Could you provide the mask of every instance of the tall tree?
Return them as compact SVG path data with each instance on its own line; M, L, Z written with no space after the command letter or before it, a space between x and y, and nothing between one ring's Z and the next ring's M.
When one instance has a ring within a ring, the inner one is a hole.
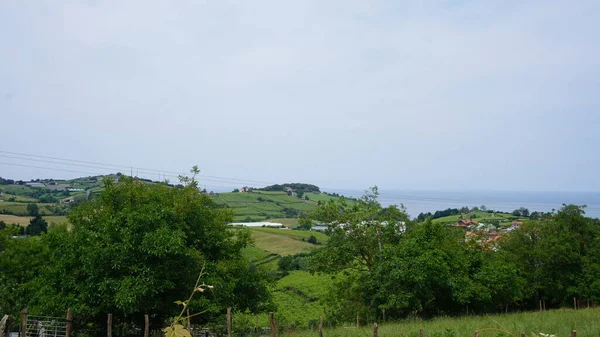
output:
M51 230L44 238L48 245L52 262L39 282L39 294L31 300L33 308L43 313L56 314L70 306L81 317L100 325L108 311L121 319L129 317L143 317L144 313L152 312L159 321L173 314L177 307L167 304L184 299L203 265L208 273L207 283L214 285L215 297L199 297L190 304L192 309L200 307L218 312L227 306L242 310L257 310L269 303L266 279L242 257L242 250L250 241L248 230L227 230L227 224L233 216L230 210L220 207L207 196L200 193L193 179L184 180L186 187L173 189L165 184L148 184L132 178L122 177L118 184L109 179L104 181L104 191L96 198L76 208L69 216L71 230Z
M48 226L47 222L40 216L38 215L31 219L29 224L28 225L25 230L25 234L27 235L34 236L41 235L42 233L46 233L48 230Z
M33 203L28 203L27 205L27 209L28 215L33 216L38 216L39 212L39 208L37 204Z

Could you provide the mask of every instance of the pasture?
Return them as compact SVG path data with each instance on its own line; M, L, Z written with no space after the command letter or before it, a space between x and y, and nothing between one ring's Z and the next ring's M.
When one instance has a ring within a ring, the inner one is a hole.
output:
M28 225L32 217L26 216L18 216L12 215L0 214L0 220L8 224ZM54 223L63 223L68 221L66 216L42 216L50 225Z
M571 331L576 330L577 336L590 337L600 337L600 309L585 309L579 310L563 309L540 312L531 312L478 316L466 316L455 318L437 318L430 320L422 320L418 319L401 321L392 323L381 323L378 329L380 337L419 337L419 329L423 329L425 337L454 337L473 336L476 330L479 337L520 337L523 332L529 337L547 334L559 337L565 337L572 336ZM351 328L344 328L324 329L323 336L348 337L356 337L373 336L372 321L356 329L353 321L347 324ZM293 333L299 337L316 337L315 331L306 330Z
M318 247L318 246L302 241L290 236L272 233L264 231L261 229L252 229L252 238L256 247L270 253L277 254L283 256L291 255L301 253L307 253Z
M450 223L454 223L458 222L461 218L467 220L471 219L470 217L474 215L472 219L478 222L483 222L495 220L508 223L519 218L508 213L489 213L480 211L476 211L461 215L452 215L435 219L432 221L445 224Z

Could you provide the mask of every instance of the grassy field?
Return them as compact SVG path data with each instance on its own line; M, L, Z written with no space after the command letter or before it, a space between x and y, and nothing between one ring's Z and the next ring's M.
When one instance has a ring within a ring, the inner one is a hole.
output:
M32 217L23 216L19 216L0 214L0 220L8 224L28 225ZM66 216L42 216L49 224L67 222Z
M291 216L285 212L285 208L294 210L298 212L308 212L313 210L318 206L315 201L306 200L290 196L283 192L263 191L254 191L251 193L242 193L238 192L226 193L219 193L213 197L217 203L224 204L230 207L234 210L235 221L243 221L247 218L256 221L285 218Z
M288 327L294 327L300 329L306 329L317 324L319 317L325 315L325 304L321 302L333 281L329 276L319 275L301 271L292 271L286 276L280 279L275 285L273 291L273 300L276 307L275 317L278 325ZM268 315L265 313L255 315L249 320L257 323L259 327L264 327L269 325L268 320ZM316 336L314 332L310 332L312 337Z
M27 203L17 202L9 202L3 201L5 202L0 202L0 210L4 210L8 212L11 212L17 215L24 215L28 214L27 209ZM39 210L40 215L48 215L53 213L48 209L49 206L53 206L56 204L51 204L37 203Z
M478 211L476 212L472 212L467 214L461 215L454 215L438 218L433 220L433 222L444 223L453 223L457 222L462 217L462 219L470 219L471 214L476 216L472 220L480 222L495 220L502 222L506 222L513 221L519 218L512 215L513 214L505 213L490 213Z
M574 310L568 309L566 310L554 310L542 312L535 312L482 316L470 316L458 318L439 318L427 321L417 320L409 320L387 324L383 323L379 327L379 336L386 337L419 337L419 329L424 329L424 336L431 337L453 337L474 336L474 331L479 331L479 337L494 337L509 336L520 337L522 332L529 336L543 336L539 333L552 335L558 337L566 337L571 336L571 330L577 330L577 336L590 337L600 337L600 309L592 309ZM324 336L347 337L359 337L372 336L372 327L370 324L362 328L347 328L325 329ZM306 330L294 332L295 337L316 337L315 331Z
M287 235L276 234L254 229L252 231L252 236L256 247L270 253L277 254L283 256L291 255L304 252L309 252L318 247L318 246L297 239Z
M254 231L259 231L274 234L286 236L301 240L302 238L307 239L312 235L316 237L318 241L324 243L328 241L329 237L322 233L317 231L295 230L291 230L272 228L268 228L256 227L251 229Z

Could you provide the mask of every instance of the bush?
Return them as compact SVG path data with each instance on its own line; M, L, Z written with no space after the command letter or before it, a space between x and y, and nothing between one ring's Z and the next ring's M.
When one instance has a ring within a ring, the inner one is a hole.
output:
M312 235L308 238L308 242L315 245L319 244L318 240L317 239L314 235Z

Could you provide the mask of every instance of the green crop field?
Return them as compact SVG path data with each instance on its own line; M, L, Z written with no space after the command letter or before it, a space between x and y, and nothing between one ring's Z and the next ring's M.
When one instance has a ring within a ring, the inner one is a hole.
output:
M16 215L21 215L23 216L28 214L27 207L27 203L17 202L0 202L0 210L2 213L6 213L10 212ZM36 203L39 207L39 211L40 215L48 215L53 213L48 209L49 206L53 206L56 204L50 204Z
M260 221L281 218L294 217L303 212L309 212L315 209L317 206L316 202L295 197L289 196L285 192L262 191L255 190L251 193L238 192L224 193L218 193L213 198L217 203L226 205L234 210L234 221Z
M8 224L12 224L25 225L29 224L32 217L24 216L16 216L12 215L0 214L0 220ZM66 216L42 216L49 224L58 223L68 222Z
M273 291L273 300L276 307L276 316L277 324L281 326L292 327L301 329L305 329L316 325L320 316L325 316L325 306L323 300L330 286L333 282L331 276L313 274L303 271L292 271L286 276L280 279L275 285ZM268 315L265 313L252 316L250 321L256 323L260 327L268 326ZM235 321L235 314L233 318Z
M420 320L408 320L386 324L382 323L378 328L379 336L386 337L419 337L419 329L423 329L424 336L437 337L460 337L474 336L476 330L479 337L520 337L523 332L528 337L542 336L549 335L559 337L565 337L572 336L571 331L576 330L577 336L590 337L600 337L600 309L589 309L577 310L567 309L540 312L530 312L481 316L468 316L457 318L438 318L426 321ZM323 336L350 337L358 337L371 336L373 332L372 324L356 329L351 323L349 328L324 329ZM305 330L295 332L294 335L301 337L315 337L315 331Z
M316 237L319 242L324 242L324 243L328 241L329 237L323 233L317 231L295 230L291 230L272 228L268 228L256 227L251 229L254 231L259 231L274 234L280 235L287 236L297 239L308 239L311 235Z
M305 193L306 197L307 195L311 201L315 201L316 202L320 201L325 202L330 200L339 199L323 193Z
M265 251L283 256L309 252L318 247L318 246L296 239L287 235L276 234L257 230L252 230L252 236L256 247Z
M496 220L502 222L508 222L519 218L507 213L490 213L479 211L466 214L460 215L452 215L435 219L434 218L433 222L446 223L453 223L458 222L461 218L466 220L470 219L470 216L475 215L475 216L472 220L480 222Z

